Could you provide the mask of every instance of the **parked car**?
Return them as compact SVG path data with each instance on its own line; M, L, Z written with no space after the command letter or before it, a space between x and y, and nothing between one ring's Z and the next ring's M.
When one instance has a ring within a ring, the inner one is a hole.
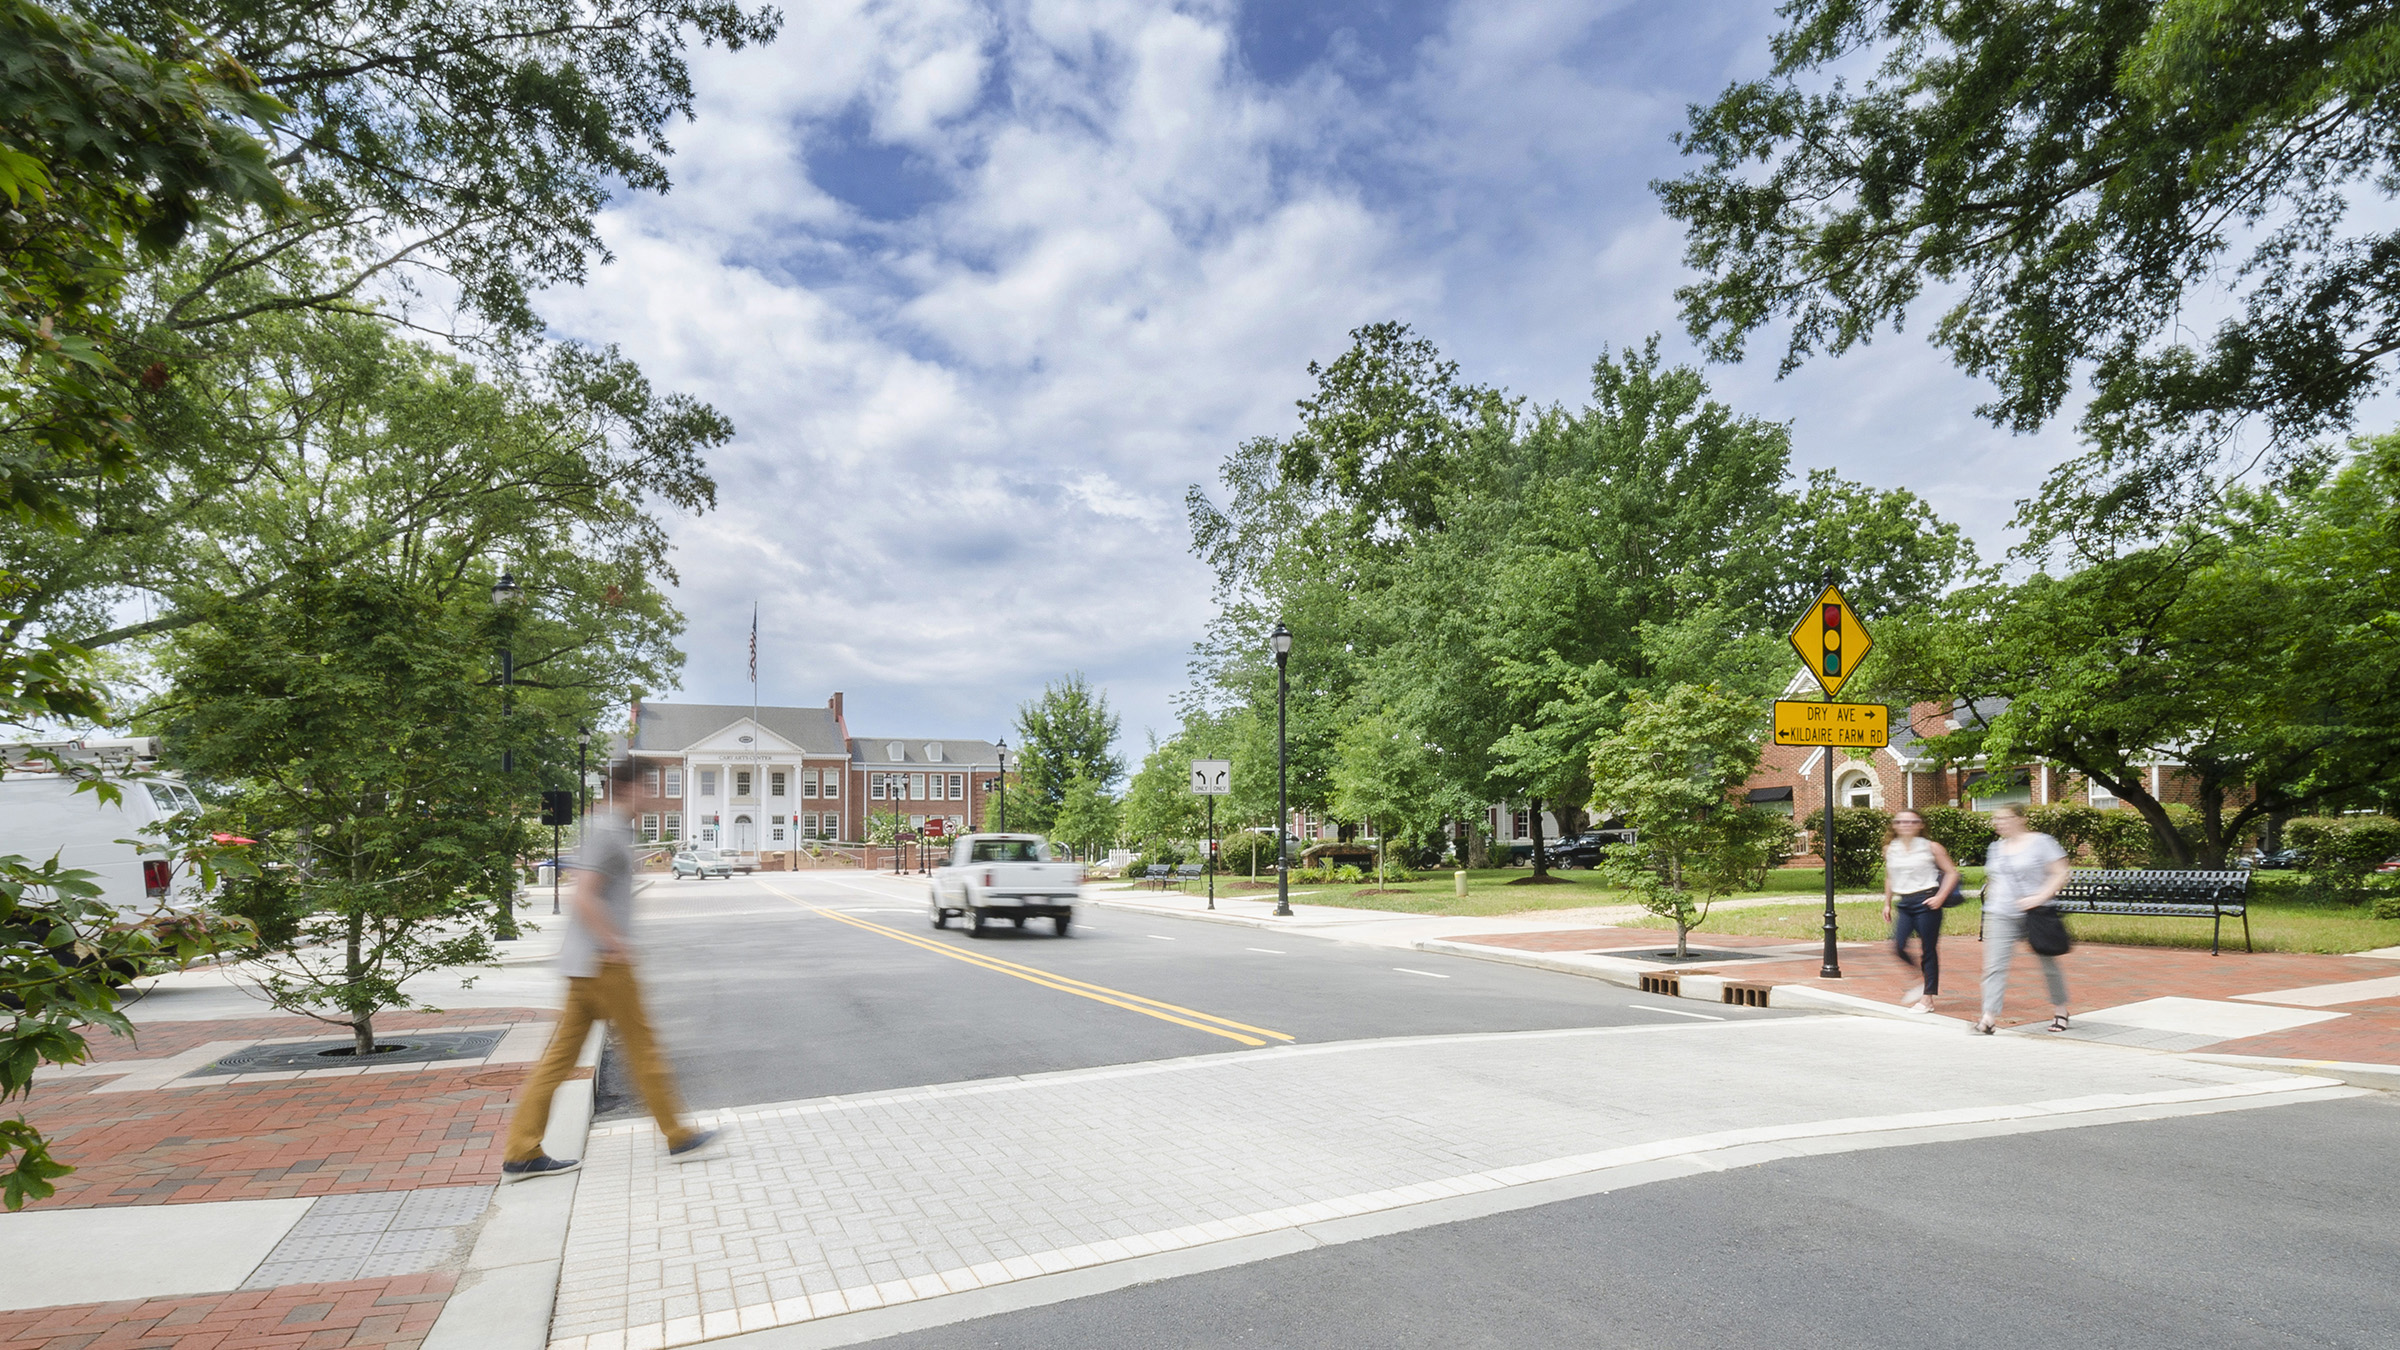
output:
M2272 851L2254 850L2244 860L2244 865L2254 870L2294 870L2304 865L2304 859L2300 850L2295 847Z
M969 932L981 935L990 919L1008 919L1021 929L1029 918L1049 917L1058 936L1068 936L1084 873L1081 864L1057 860L1047 840L1035 835L973 834L960 837L953 845L948 863L932 871L929 900L932 927L946 928L951 917L965 918Z
M2400 873L2400 855L2395 855L2379 865L2378 871L2382 873Z
M1551 866L1564 869L1596 867L1601 858L1613 847L1634 841L1636 831L1629 829L1600 829L1545 843L1545 853ZM1531 864L1532 844L1528 841L1511 846L1511 864Z
M671 865L671 874L676 880L689 876L705 879L710 876L731 877L736 870L735 865L714 849L692 849L675 853Z

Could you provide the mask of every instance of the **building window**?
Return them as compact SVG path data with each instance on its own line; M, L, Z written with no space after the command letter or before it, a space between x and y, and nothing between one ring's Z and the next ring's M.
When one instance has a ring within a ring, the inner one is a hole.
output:
M644 786L648 794L654 797L660 795L661 781L661 770L655 767L646 769L644 776Z
M714 798L717 794L717 771L713 769L701 769L698 774L698 794L703 798Z
M1519 810L1513 813L1513 833L1512 838L1521 839L1529 837L1528 822L1528 815L1526 811Z
M733 776L733 787L736 798L747 799L752 796L752 776L750 770L735 770Z
M1874 780L1867 774L1853 770L1839 775L1837 780L1836 799L1838 804L1845 807L1864 808L1874 807L1876 794Z
M871 800L884 800L884 777L880 774L868 774L868 781Z
M927 800L925 775L916 774L911 776L910 787L910 800Z
M771 816L771 839L775 842L784 842L786 838L785 828L787 819L781 815Z
M826 799L835 799L840 796L839 787L840 780L839 771L829 770L824 772L822 796Z
M700 842L712 844L718 840L718 826L720 822L720 816L713 814L701 816L701 837Z
M964 800L964 777L960 774L950 774L947 779L948 791L948 800Z
M678 842L682 837L682 813L666 813L663 818L663 839L668 842Z
M819 770L803 770L800 775L801 795L804 799L815 799L818 795Z
M660 820L658 815L645 813L641 818L641 836L645 842L655 843L659 841Z
M786 797L786 782L787 776L784 771L770 771L769 779L770 795L776 797Z
M2114 809L2120 800L2108 789L2096 781L2087 782L2089 805L2097 809Z
M683 796L682 770L678 768L669 768L664 771L664 786L663 795L668 798L679 799Z

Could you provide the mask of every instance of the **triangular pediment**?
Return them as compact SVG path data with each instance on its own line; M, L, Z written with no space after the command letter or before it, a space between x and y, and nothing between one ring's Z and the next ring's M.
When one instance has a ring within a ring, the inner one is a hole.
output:
M748 717L744 717L698 740L687 749L686 754L741 757L753 754L770 754L794 758L802 753L802 748L790 740L762 727Z

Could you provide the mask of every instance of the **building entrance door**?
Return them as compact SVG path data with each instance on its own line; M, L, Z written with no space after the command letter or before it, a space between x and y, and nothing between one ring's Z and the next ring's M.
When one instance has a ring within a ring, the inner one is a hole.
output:
M747 814L738 814L732 824L730 848L736 852L754 852L757 847L757 834L753 817Z

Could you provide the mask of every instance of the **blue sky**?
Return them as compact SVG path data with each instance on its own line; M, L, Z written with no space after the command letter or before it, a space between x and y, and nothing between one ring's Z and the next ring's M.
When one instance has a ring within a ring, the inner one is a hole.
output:
M1689 354L1674 310L1682 241L1646 186L1681 169L1671 138L1689 105L1764 67L1772 4L1577 4L1482 0L1469 4L902 0L787 4L785 36L763 50L698 57L699 118L677 130L672 192L616 201L603 222L617 261L544 303L560 333L622 345L662 384L703 396L734 417L740 438L715 457L720 509L674 523L690 659L677 698L744 702L751 602L762 605L762 699L813 704L842 689L857 732L991 737L1047 678L1078 668L1109 690L1137 756L1145 728L1164 732L1210 606L1207 576L1189 554L1181 500L1243 438L1288 431L1310 360L1337 356L1354 326L1397 317L1432 339L1473 378L1543 402L1581 403L1593 356L1663 331L1670 352ZM1719 395L1740 411L1792 423L1797 463L1923 494L1996 555L2014 502L2073 447L2064 432L2010 437L1972 417L1984 395L1911 332L1777 382L1771 356L1711 372Z

